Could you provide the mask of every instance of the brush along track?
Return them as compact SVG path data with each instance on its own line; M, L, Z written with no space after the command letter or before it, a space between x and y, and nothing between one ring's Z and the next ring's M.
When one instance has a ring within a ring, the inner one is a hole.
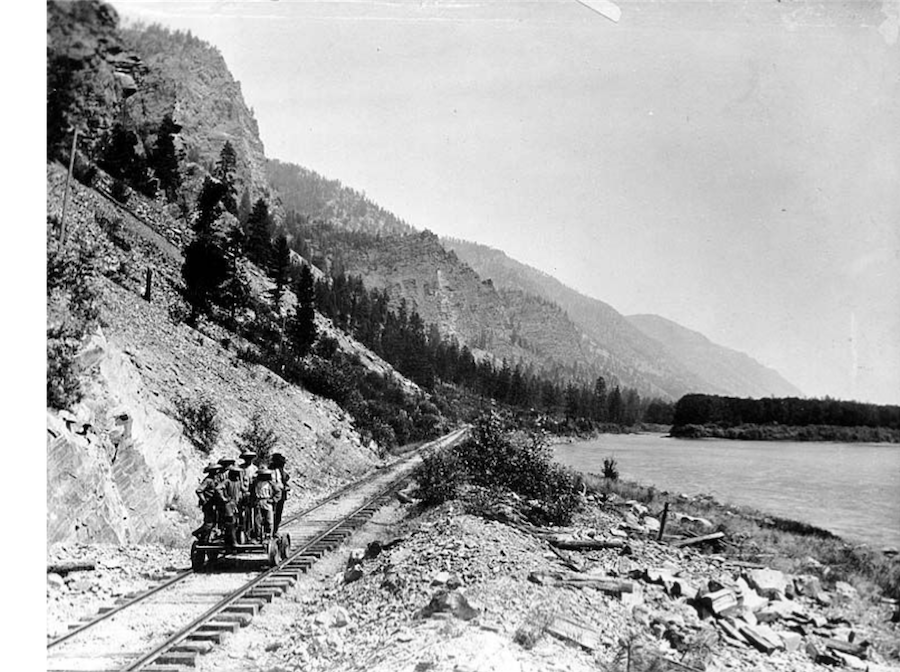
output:
M130 671L142 669L167 672L194 666L196 656L208 651L226 635L247 624L266 604L282 594L321 556L338 546L375 513L407 478L423 453L457 442L463 438L468 429L461 429L423 446L413 455L344 488L317 505L283 521L280 532L291 535L293 546L286 559L261 573L258 566L267 561L264 555L225 556L216 562L211 572L184 572L84 626L78 626L77 636L66 635L48 643L47 669L54 671Z

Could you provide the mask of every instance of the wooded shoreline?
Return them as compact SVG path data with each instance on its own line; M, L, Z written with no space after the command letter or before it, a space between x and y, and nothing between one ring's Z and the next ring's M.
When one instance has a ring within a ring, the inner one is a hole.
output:
M840 442L853 443L900 443L900 429L883 427L820 425L789 425L744 423L736 426L724 427L717 424L695 424L673 425L668 436L675 438L698 439L708 438L751 441Z

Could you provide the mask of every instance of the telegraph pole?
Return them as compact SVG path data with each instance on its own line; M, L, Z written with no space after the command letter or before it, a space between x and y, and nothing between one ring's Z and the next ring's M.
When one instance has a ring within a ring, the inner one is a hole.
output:
M74 131L68 171L66 180L60 227L60 253L65 243L66 231L66 218L67 204L69 193L70 183L73 171L76 146L78 135L78 130L76 127Z

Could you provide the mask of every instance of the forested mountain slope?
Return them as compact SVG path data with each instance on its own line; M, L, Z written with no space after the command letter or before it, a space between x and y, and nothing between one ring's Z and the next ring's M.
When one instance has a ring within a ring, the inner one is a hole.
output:
M443 244L454 251L484 277L491 278L498 287L515 289L535 294L560 305L577 325L591 338L604 345L612 357L618 360L639 362L651 368L657 367L667 375L690 382L691 390L743 396L793 395L801 393L774 370L766 368L745 354L716 345L703 336L657 316L636 316L627 318L606 303L586 296L566 286L551 276L510 258L502 251L472 242L445 238Z

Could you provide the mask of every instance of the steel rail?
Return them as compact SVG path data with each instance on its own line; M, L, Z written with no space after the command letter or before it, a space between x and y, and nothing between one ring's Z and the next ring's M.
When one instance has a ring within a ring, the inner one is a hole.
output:
M125 609L131 607L158 592L180 581L193 574L193 570L189 569L171 578L141 594L99 615L95 618L72 630L48 642L47 647L49 649L81 633L90 628L95 626Z
M70 631L51 640L47 644L48 650L96 626L126 609L136 605L157 593L179 582L195 573L193 569L188 569L156 586L151 588L104 612ZM344 485L313 505L282 520L283 527L304 517L356 488L361 487L375 479L379 474L378 470L374 470L360 479ZM415 450L416 453L437 448L449 441L459 438L453 435L467 430L463 428L447 436L426 444ZM221 557L233 557L237 555L226 552Z
M306 542L288 557L276 565L263 572L221 600L188 624L177 631L162 643L136 661L121 669L121 672L134 672L150 664L168 650L179 644L205 623L249 592L257 585L270 576L281 570L295 560L308 553L311 548L322 541L336 530L344 526L355 517L398 488L405 476L401 475L395 478L384 488L348 515L344 516L323 531ZM445 439L450 440L452 434Z
M237 601L266 579L280 571L302 556L308 554L309 550L327 538L330 534L343 527L350 521L398 488L409 474L400 474L392 479L389 484L374 496L366 500L361 506L306 542L289 556L276 565L263 572L224 598L142 657L123 668L119 672L135 672L150 664L168 650L178 645L205 623ZM419 448L416 452L424 453L428 450L435 450L460 440L470 429L466 426Z

